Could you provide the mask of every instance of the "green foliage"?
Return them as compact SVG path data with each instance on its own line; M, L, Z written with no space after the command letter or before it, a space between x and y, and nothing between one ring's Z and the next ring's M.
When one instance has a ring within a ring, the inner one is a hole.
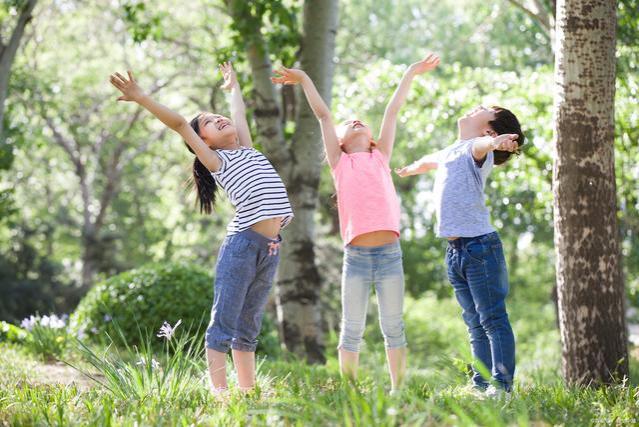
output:
M132 400L141 403L151 398L162 404L178 401L182 399L190 399L190 395L202 392L200 382L192 380L203 370L201 344L197 337L182 329L174 331L171 336L165 339L164 348L157 355L153 350L157 345L150 335L139 335L136 346L130 347L121 329L115 326L115 332L120 339L110 342L103 352L98 352L81 341L77 341L79 353L93 369L87 371L82 368L77 368L112 394L115 399ZM122 353L117 344L123 344Z
M112 277L96 285L82 300L73 314L71 323L76 331L82 331L90 337L102 337L105 332L112 336L121 333L130 345L139 344L140 336L155 335L165 320L173 325L179 320L188 328L194 331L199 329L200 337L207 322L212 300L213 280L210 274L201 268L185 264L168 263L147 265Z
M251 35L256 34L265 39L267 49L272 58L286 64L293 64L299 49L300 39L299 21L300 2L296 0L289 1L281 0L263 0L250 2L233 0L232 5L234 18L230 26L233 33L232 39L237 48L253 45L260 47L260 42Z
M36 316L31 316L23 320L22 325L28 332L24 340L24 348L31 353L47 360L53 360L60 359L67 349L71 337L68 332L67 321L67 316L59 317L53 314L52 315Z
M16 216L7 219L7 223L13 226L10 248L0 251L0 293L4 296L0 301L0 318L13 322L18 322L34 313L47 313L51 312L62 313L71 311L80 299L78 288L71 283L64 282L62 265L38 250L39 242L36 236L41 234L50 236L51 228L48 224L39 224L38 229L31 229Z
M165 321L173 325L180 319L184 327L201 340L205 331L213 299L213 278L205 269L184 263L149 264L117 275L99 283L84 297L71 317L71 323L74 331L93 339L103 340L105 333L111 337L122 336L127 345L137 345L145 343L140 340L149 335L154 336ZM277 329L271 319L266 316L258 342L258 354L279 355L279 340L277 336ZM160 345L161 341L158 337L155 341L156 347Z
M147 8L145 2L137 0L132 1L128 1L122 5L124 12L124 18L131 30L134 41L138 43L150 38L157 41L162 37L162 29L161 22L166 16L162 13L152 13Z
M14 342L12 343L21 342L27 337L27 331L24 330L10 323L4 321L0 321L0 342Z

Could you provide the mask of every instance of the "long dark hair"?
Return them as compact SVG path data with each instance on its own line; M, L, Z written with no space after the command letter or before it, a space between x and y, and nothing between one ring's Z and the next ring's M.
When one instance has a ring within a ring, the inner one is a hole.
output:
M215 204L218 187L215 180L206 166L196 156L193 163L193 176L190 184L195 186L196 197L200 208L201 213L211 214ZM201 115L201 113L190 121L190 125L196 134L200 134L200 129L199 122ZM192 148L185 142L186 147L191 153L195 154Z
M494 131L498 134L517 134L518 136L516 141L518 145L518 149L513 153L505 151L495 150L494 153L494 164L499 165L504 163L510 159L513 154L517 155L520 153L519 149L525 142L525 136L522 131L520 124L516 116L510 111L504 108L497 106L492 106L496 113L495 120L489 121L489 124Z

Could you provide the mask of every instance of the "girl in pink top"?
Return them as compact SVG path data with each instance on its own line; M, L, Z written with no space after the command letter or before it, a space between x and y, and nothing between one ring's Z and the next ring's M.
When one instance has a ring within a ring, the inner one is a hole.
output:
M283 68L278 71L279 76L272 78L272 82L286 84L301 84L307 99L320 124L328 162L335 182L341 234L345 245L342 278L342 317L339 350L341 374L356 378L360 346L365 326L366 314L371 284L375 285L379 308L380 324L384 337L392 390L396 390L401 382L406 368L406 341L404 332L403 313L404 282L401 249L399 243L400 205L391 177L389 163L394 144L397 115L407 96L410 85L414 77L435 68L439 62L439 58L432 54L421 61L409 66L386 109L378 139L374 141L370 127L359 120L348 120L335 127L330 112L308 75L302 70Z

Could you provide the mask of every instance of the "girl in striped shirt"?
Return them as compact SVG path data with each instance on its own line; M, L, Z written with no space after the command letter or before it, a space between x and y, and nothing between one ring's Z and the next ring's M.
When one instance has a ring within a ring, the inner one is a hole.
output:
M253 147L240 88L231 64L227 63L220 66L225 81L223 88L231 92L231 120L221 115L212 113L199 113L189 124L183 117L151 99L137 84L130 70L127 78L118 73L111 75L110 82L123 93L117 100L137 102L183 138L189 150L194 153L193 176L201 212L212 213L218 187L222 188L236 209L235 215L227 228L227 235L220 249L217 259L211 320L206 333L207 359L212 389L217 395L227 389L226 366L226 355L231 348L240 390L250 391L255 385L255 351L265 306L279 262L280 230L292 220L293 214L285 187L280 177L266 157Z

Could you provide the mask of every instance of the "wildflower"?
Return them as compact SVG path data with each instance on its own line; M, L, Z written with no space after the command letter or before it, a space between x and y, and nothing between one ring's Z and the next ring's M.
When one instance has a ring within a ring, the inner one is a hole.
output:
M87 327L83 326L78 330L76 335L77 339L82 340L86 338L86 328Z
M104 322L110 322L112 320L112 316L108 315L110 314L105 314L103 318Z
M155 370L160 368L160 365L158 361L154 358L152 358L151 363L151 367L154 371ZM145 359L141 357L139 361L136 364L136 365L146 367L146 361Z
M36 324L38 320L38 318L37 318L32 315L28 318L23 319L21 323L21 327L29 331L33 330L33 329Z
M65 317L59 317L54 314L52 314L49 318L48 322L48 326L53 329L61 329L65 327L66 326L66 322L64 318ZM48 317L44 315L43 319L44 321L44 317Z
M157 337L165 338L169 341L171 339L176 329L181 323L181 318L175 325L174 327L170 327L172 326L167 322L165 320L157 335Z

